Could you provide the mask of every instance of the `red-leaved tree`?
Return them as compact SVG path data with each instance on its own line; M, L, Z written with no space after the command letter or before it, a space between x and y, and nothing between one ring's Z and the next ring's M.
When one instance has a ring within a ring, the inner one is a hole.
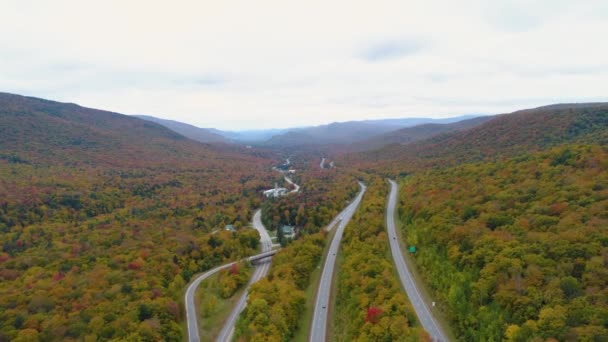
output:
M380 317L383 312L382 309L375 307L369 307L367 311L367 313L365 321L368 322L375 324L378 323Z
M235 275L236 274L238 273L238 266L236 263L232 265L230 270L231 274Z

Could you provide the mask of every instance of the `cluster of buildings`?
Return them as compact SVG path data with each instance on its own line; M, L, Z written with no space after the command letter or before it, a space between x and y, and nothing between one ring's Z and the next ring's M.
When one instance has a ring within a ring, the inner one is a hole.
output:
M263 191L263 195L268 198L275 198L280 197L286 195L290 192L287 188L282 187L278 187L277 183L275 183L275 188ZM295 174L297 170L290 168L291 164L289 159L286 159L286 162L277 166L273 167L273 169L283 174ZM294 185L297 188L293 191L296 192L299 190L299 186L293 183L289 178L285 177L286 181Z
M275 182L275 188L263 191L264 196L268 197L266 198L274 197L274 198L286 195L287 194L289 190L286 188L282 188L284 187L279 188L277 184Z

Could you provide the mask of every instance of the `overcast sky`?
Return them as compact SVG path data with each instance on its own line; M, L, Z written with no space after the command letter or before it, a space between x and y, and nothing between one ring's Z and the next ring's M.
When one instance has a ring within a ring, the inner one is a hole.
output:
M358 119L412 117L446 117L464 114L509 112L518 109L559 102L608 101L608 0L488 1L409 1L253 0L137 1L133 0L69 1L0 0L0 91L40 97L129 114L146 114L186 122L202 127L236 129L300 126Z

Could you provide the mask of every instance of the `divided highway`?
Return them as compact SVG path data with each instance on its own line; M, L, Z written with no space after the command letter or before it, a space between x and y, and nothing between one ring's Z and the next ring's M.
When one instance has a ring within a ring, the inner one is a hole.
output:
M234 331L235 324L239 315L243 310L245 308L249 287L256 282L267 275L271 264L270 261L270 257L261 263L255 266L254 272L245 290L225 323L216 340L219 342L230 341ZM261 210L259 210L254 214L253 221L253 227L259 231L262 250L262 252L269 252L272 248L272 242L270 237L261 220Z
M354 202L352 202L352 203L343 209L339 214L335 216L332 220L324 229L328 232L332 230L338 222L342 221L350 211L352 216L352 214L358 205L358 203L353 207ZM361 189L354 201L360 200L365 190L365 186L363 183L359 182ZM350 217L347 219L350 220Z
M326 336L328 313L328 306L331 290L331 286L337 254L345 226L347 225L358 206L367 187L363 183L359 182L361 189L359 193L352 203L343 210L328 226L326 230L331 230L336 223L340 221L338 228L332 240L323 268L314 308L313 317L309 340L312 342L326 341Z
M331 243L323 270L316 301L311 334L311 341L325 341L327 314L327 306L331 290L331 284L336 256L344 228L348 223L358 206L366 189L365 185L359 181L360 191L354 200L341 212L335 217L325 229L330 232L339 222L337 231ZM201 282L218 272L232 266L236 261L215 268L197 277L188 285L185 296L185 303L189 342L200 342L196 310L194 300L196 290ZM250 285L262 278L268 273L270 266L269 259L262 261L257 265L244 293L233 310L218 336L217 340L222 342L231 340L236 320L246 305L247 292ZM262 253L250 257L243 260L254 260L268 258L277 251L272 251L272 241L261 221L261 213L259 209L253 216L253 226L260 234Z
M395 208L397 201L398 186L393 180L389 180L391 187L387 208L386 218L389 242L392 254L398 273L401 282L412 305L415 310L419 320L424 328L430 335L434 341L448 341L445 335L423 299L404 260L404 257L401 250L396 232L395 223Z
M198 328L198 323L195 304L195 292L201 282L218 272L229 267L238 262L236 261L212 269L194 279L187 288L185 296L185 304L188 334L188 338L189 342L199 342L200 338ZM269 257L269 253L272 247L272 243L268 234L261 221L261 211L259 210L254 214L253 221L254 228L260 232L260 237L262 253L248 258L249 260L261 257ZM225 338L220 341L228 340L231 336L236 319L246 304L246 290L237 304L237 306L230 316L228 321L220 333L218 340ZM255 269L248 286L260 279L267 274L270 264L268 261L262 261ZM240 309L235 313L240 305ZM232 322L230 326L228 322Z

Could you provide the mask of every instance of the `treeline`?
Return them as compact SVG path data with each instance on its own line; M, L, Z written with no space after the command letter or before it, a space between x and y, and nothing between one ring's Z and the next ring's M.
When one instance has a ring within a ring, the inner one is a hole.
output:
M546 152L530 154L490 163L470 164L418 174L407 179L400 188L401 206L400 213L407 242L419 246L415 259L440 306L448 313L454 330L461 341L495 340L522 341L566 340L571 341L608 341L608 170L608 151L604 145L566 145Z
M271 269L267 277L252 285L248 293L247 305L236 324L235 331L236 338L251 341L289 341L298 327L298 323L303 312L306 301L304 291L309 284L312 271L319 264L325 242L324 233L310 234L294 242L288 247L283 249L273 257Z
M381 178L374 178L369 181L367 191L359 208L346 228L341 242L339 272L337 278L337 295L335 304L333 338L337 341L410 341L427 340L428 336L419 326L415 313L396 278L396 272L389 257L386 231L384 221L385 205L388 186Z

